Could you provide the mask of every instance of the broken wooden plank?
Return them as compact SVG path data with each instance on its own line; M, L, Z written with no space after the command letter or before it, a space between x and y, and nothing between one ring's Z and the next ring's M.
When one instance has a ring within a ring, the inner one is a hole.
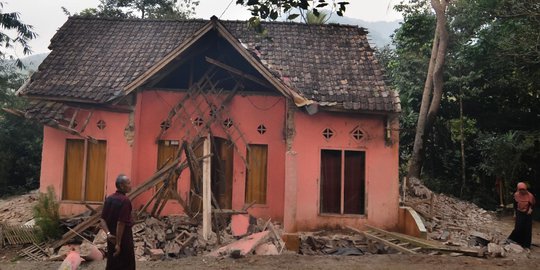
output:
M384 244L389 247L397 250L404 253L415 254L416 254L416 252L402 246L389 241L383 238L364 232L364 235L369 239L371 239L379 242Z
M268 225L268 227L279 245L278 250L278 252L280 255L285 247L285 243L281 237L277 232L274 227L274 226L271 221Z
M212 209L212 213L214 214L229 215L244 214L248 214L248 212L244 210L225 209L224 209Z
M256 83L267 88L272 89L273 87L264 81L250 74L248 74L240 70L230 66L217 60L211 58L207 56L206 55L205 59L207 62L213 65L217 66L234 74L251 81Z
M75 120L77 116L79 111L80 111L80 109L76 109L72 116L71 121L70 119L69 126L67 127L71 128L75 128L74 127Z
M431 243L427 240L402 234L393 232L391 232L379 229L379 228L368 225L364 225L371 230L379 232L383 234L389 235L398 239L398 240L408 242L421 247L431 247L435 248L439 246L441 246L434 243Z
M362 234L367 238L372 240L377 241L387 246L404 253L411 254L416 254L416 252L409 249L401 246L395 243L389 241L383 238L367 232L363 231L361 231L352 227L347 226L347 228L355 232Z
M81 133L84 132L87 126L88 125L93 114L93 111L90 111L82 127L81 126L81 131L80 131Z
M246 211L247 213L247 210L253 206L256 202L256 200L253 201L248 204L246 204L242 207L242 211Z
M160 193L164 190L165 186L166 185L161 185L161 186L152 196L145 204L140 210L137 214L137 216L141 216L141 214L145 212L148 207Z

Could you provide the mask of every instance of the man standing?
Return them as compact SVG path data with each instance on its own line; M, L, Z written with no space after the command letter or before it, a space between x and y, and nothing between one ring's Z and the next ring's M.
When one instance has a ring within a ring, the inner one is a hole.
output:
M120 174L116 180L116 185L117 191L113 194L107 197L105 201L100 221L100 225L107 235L107 257L106 270L113 270L118 269L125 270L135 270L135 261L134 246L132 232L132 228L133 223L131 214L132 206L130 199L125 195L131 191L131 183L129 178L125 174Z
M515 223L514 229L509 237L510 240L514 241L520 245L525 248L530 248L531 244L532 236L532 214L533 208L535 204L535 197L531 193L527 191L527 187L525 183L521 182L517 184L517 190L514 194Z

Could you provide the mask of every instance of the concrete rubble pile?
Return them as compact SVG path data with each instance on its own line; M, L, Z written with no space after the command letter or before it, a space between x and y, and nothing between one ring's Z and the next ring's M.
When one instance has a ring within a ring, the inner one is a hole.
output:
M212 233L208 240L204 240L201 233L202 227L199 222L192 220L186 216L167 216L162 218L146 217L132 227L136 259L140 261L154 261L202 255L220 257L230 256L234 258L247 256L251 254L264 255L280 255L284 248L284 244L281 238L281 231L278 224L274 224L269 221L258 220L255 224L247 223L240 225L246 227L243 235L235 236L231 227L233 224L229 223L227 227L219 231L219 244L218 240L218 234ZM88 230L72 241L80 242L80 238L92 234L89 239L93 237L93 242L85 241L81 244L67 244L60 248L57 254L50 256L49 260L67 260L73 251L79 253L83 259L89 260L103 259L107 246L105 233L101 230L93 236L92 230ZM101 250L103 256L83 257L89 249ZM78 219L70 219L71 222Z
M26 194L6 199L0 200L0 221L9 224L23 224L33 219L33 208L37 203L40 194L36 191L33 192Z
M525 250L518 245L507 241L507 237L496 224L496 212L485 210L470 202L463 201L453 197L443 194L436 194L423 185L418 179L410 179L408 184L405 204L413 207L421 216L428 231L428 237L432 239L440 241L449 246L470 247L478 248L479 252L483 252L487 255L495 257L502 257L509 253L521 253ZM433 200L428 200L433 196Z

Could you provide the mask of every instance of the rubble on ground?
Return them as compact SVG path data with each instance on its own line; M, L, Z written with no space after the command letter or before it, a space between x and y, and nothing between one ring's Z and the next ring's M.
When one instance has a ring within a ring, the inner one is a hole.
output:
M22 195L9 197L4 199L0 199L0 221L4 222L11 225L19 224L23 224L33 219L33 208L37 203L39 196L38 190Z
M495 257L504 257L507 252L520 253L524 250L515 248L516 244L507 243L506 236L495 224L497 218L495 212L485 210L470 202L463 201L453 197L443 194L436 194L423 185L418 179L409 179L407 190L405 205L409 205L419 213L423 219L425 227L428 231L428 238L442 242L447 245L451 246L470 247L476 247L483 250L487 255ZM429 199L433 196L433 200Z
M244 211L222 211L213 221L213 231L207 241L203 239L200 218L179 215L156 218L144 213L138 216L133 231L136 259L140 261L163 260L202 255L237 258L252 255L278 255L284 253L285 245L282 239L287 239L288 249L302 255L348 255L381 254L398 252L385 245L368 239L360 232L353 233L346 230L310 232L283 235L280 224L269 220L257 219ZM469 247L475 247L480 256L497 257L504 257L510 254L526 254L525 250L515 243L507 242L505 236L496 227L496 218L494 213L480 208L473 204L442 194L435 194L419 182L412 181L407 193L406 203L415 209L423 218L430 238L441 242L450 247L464 250ZM100 260L105 258L106 234L96 224L76 232L76 237L70 237L70 242L54 249L45 244L27 246L19 255L36 260L73 260L74 255L68 255L76 251L84 260ZM38 192L32 193L0 201L0 216L3 220L20 226L32 219L32 207L37 202ZM90 221L96 211L88 211L82 214L62 219L62 227L73 228L80 224ZM426 250L427 254L441 254L436 252ZM464 253L454 252L455 255Z
M141 261L152 261L190 256L207 255L225 257L235 257L234 253L239 251L237 257L243 257L250 254L265 255L280 255L284 248L284 244L281 238L281 230L279 224L259 219L243 236L233 236L231 224L219 231L219 242L217 233L212 233L207 241L202 238L202 227L199 222L191 220L188 216L169 216L158 218L147 216L132 227L134 241L136 260ZM82 234L91 236L87 238L94 239L93 243L86 242L81 245L67 244L60 248L59 253L50 257L56 260L64 260L71 251L79 252L83 258L99 258L95 253L95 249L100 249L104 255L106 248L106 234L101 230L93 234L91 228ZM254 238L258 233L265 236L252 243L245 250L243 246L247 240Z
M337 231L323 231L312 233L307 232L299 234L300 244L299 253L305 255L362 255L366 253L387 253L387 250L381 247L377 247L376 244L368 246L367 239L362 235Z

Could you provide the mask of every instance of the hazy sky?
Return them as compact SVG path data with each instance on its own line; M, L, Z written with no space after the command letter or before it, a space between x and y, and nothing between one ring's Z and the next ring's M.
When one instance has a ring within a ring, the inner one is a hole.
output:
M2 0L4 4L2 12L11 12L16 11L20 13L20 19L25 23L33 26L39 37L30 43L34 54L48 52L49 41L61 25L67 20L67 16L62 12L61 7L65 7L72 13L76 13L85 8L93 7L97 7L99 0ZM349 4L344 16L360 19L367 21L392 21L401 18L401 15L393 10L392 6L400 1L398 0L349 0ZM231 3L229 7L220 19L231 20L236 19L241 20L250 18L250 14L245 7L239 6L235 4L236 0L200 0L200 4L197 8L195 18L209 19L213 15L220 16L225 10L230 2ZM23 57L22 53L18 52L16 56Z

